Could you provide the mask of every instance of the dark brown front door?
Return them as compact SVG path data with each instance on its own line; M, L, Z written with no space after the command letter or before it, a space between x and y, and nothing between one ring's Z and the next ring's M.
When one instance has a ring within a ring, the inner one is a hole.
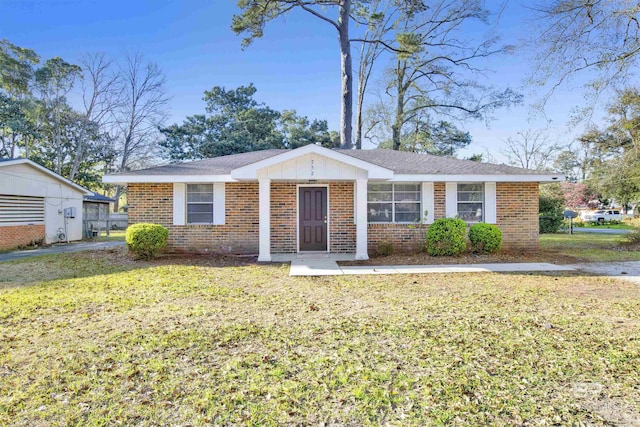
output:
M327 251L327 187L299 187L299 251Z

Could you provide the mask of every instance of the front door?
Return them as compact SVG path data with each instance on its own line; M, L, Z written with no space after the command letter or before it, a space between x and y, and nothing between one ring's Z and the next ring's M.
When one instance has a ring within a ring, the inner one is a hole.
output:
M327 251L327 211L327 187L299 187L299 251Z

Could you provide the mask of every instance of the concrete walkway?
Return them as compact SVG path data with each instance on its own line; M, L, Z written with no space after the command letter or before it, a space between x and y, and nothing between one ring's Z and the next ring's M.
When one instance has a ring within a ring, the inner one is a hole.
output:
M71 252L76 252L88 250L103 250L126 245L125 241L110 241L108 242L75 242L67 244L57 244L37 249L27 250L21 250L4 253L0 253L0 262L5 261L9 261L32 257L51 254L55 254Z
M354 260L353 255L304 254L306 255L284 255L274 256L273 262L291 262L290 276L319 276L352 275L409 274L458 273L479 272L522 272L545 271L572 271L577 269L573 266L557 265L549 263L512 263L444 265L405 265L383 266L339 266L336 261L349 261Z

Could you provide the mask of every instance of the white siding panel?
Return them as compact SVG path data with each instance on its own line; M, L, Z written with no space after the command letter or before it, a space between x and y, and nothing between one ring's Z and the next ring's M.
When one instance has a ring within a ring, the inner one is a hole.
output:
M458 213L457 210L457 182L446 182L445 207L445 217L450 218L456 217Z
M496 204L497 206L496 187L496 182L485 182L485 223L496 224L497 220L497 211Z
M285 161L280 164L268 167L259 171L258 178L265 179L278 179L301 180L317 179L318 180L350 180L363 177L362 170L350 165L316 154L308 154L297 158Z
M434 213L435 209L434 198L434 182L422 182L422 221L428 224L433 224L435 216ZM424 215L425 210L427 212L426 219Z
M214 214L213 223L216 225L225 225L225 183L214 183Z
M186 183L173 183L173 225L185 225L186 221Z

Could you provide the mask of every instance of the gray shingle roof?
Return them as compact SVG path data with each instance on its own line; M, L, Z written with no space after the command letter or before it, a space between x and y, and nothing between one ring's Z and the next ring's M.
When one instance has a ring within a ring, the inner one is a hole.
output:
M340 150L335 151L372 164L392 170L397 174L461 175L547 175L550 173L536 171L504 165L498 165L418 153L379 149L371 150ZM280 149L272 149L218 157L207 159L173 164L145 169L120 173L115 175L149 175L153 176L164 175L228 175L234 169L254 163L288 151Z
M426 154L391 150L378 149L374 150L337 150L342 153L373 164L393 170L397 174L474 175L548 175L550 172L542 172L510 166L485 163Z
M272 149L223 156L206 159L173 164L132 171L118 173L113 175L218 175L226 175L230 174L231 170L257 162L282 153L288 150Z

